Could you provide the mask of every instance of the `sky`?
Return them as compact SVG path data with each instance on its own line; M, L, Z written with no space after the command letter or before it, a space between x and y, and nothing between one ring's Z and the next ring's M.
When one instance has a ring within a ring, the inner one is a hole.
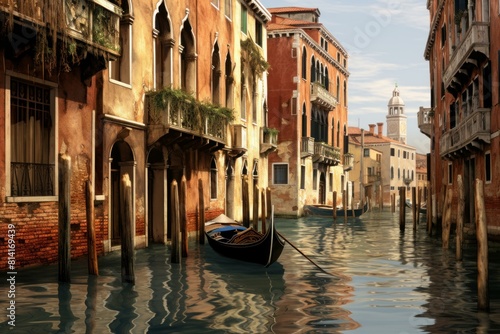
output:
M350 74L348 81L348 113L349 125L369 129L368 124L384 123L384 135L386 135L386 116L388 112L387 105L396 85L405 104L405 113L407 117L407 144L415 147L418 153L428 153L430 141L428 137L420 133L417 121L417 113L420 107L430 107L430 93L429 64L423 56L429 31L429 13L426 7L426 0L318 0L311 3L297 0L259 0L266 8L295 6L318 8L321 14L319 21L340 43L348 51L348 70Z

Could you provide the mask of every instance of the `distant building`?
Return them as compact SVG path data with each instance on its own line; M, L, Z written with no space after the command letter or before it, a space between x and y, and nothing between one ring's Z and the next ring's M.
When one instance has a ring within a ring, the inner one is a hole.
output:
M453 2L443 1L427 1L431 24L424 55L429 62L430 76L430 97L431 104L428 110L422 109L419 124L421 131L431 138L431 152L428 170L432 187L432 194L434 221L439 221L442 215L446 189L453 189L452 206L456 207L459 192L457 178L462 177L465 195L464 228L475 230L475 180L481 180L484 188L484 198L489 236L500 237L500 179L498 175L500 148L500 122L497 116L500 112L500 95L498 87L500 68L498 52L500 48L500 22L498 1L475 1L467 0ZM452 209L452 220L456 219L458 212Z
M381 203L390 204L392 193L399 197L398 187L406 187L406 197L411 196L411 187L417 187L416 170L416 148L406 144L406 119L404 103L399 94L399 90L396 86L388 103L387 121L391 128L387 130L387 136L382 135L384 123L369 124L369 130L365 131L355 127L349 127L349 144L354 148L354 167L350 180L354 182L354 197L360 200L364 196L369 196L376 206ZM361 179L363 188L356 185ZM376 157L380 156L380 161L377 165ZM363 169L358 169L358 165L363 164ZM364 188L366 195L362 194ZM361 147L358 151L355 147ZM374 131L377 126L377 132Z
M304 204L332 204L333 190L338 192L337 202L342 203L342 190L348 190L348 182L347 169L344 163L348 147L347 140L347 82L349 74L347 67L348 54L346 50L329 31L319 22L320 12L317 8L285 7L285 8L269 8L272 18L267 27L268 35L268 60L270 64L268 80L268 89L269 127L279 130L278 150L269 155L269 182L273 195L273 202L277 214L294 216L302 216Z

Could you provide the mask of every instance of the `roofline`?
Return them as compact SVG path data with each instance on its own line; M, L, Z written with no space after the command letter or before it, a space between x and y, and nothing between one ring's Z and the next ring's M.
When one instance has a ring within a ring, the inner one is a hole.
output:
M309 46L310 46L319 53L332 64L336 67L348 78L350 74L348 70L334 58L323 49L302 29L296 28L297 29L292 29L268 30L267 33L268 37L271 38L286 36L297 35L301 38L306 41ZM343 48L340 44L338 48Z
M272 17L271 13L270 13L266 7L262 5L262 3L258 0L245 0L245 3L256 13L257 13L264 23L266 23L270 21Z
M435 38L438 28L439 21L442 15L442 13L444 9L445 0L440 0L439 4L438 5L437 10L430 28L428 37L424 53L424 58L427 60L431 59L430 58L430 53L435 41Z

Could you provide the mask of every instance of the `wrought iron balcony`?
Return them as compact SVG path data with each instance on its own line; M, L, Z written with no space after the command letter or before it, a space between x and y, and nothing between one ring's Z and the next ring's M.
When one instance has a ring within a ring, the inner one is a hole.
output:
M314 147L315 139L312 137L302 137L301 144L301 158L305 158L313 155L314 153Z
M491 138L490 129L490 108L477 108L472 114L454 128L442 134L440 142L441 157L445 157L452 159L457 156L464 156L470 154L469 150L478 149L482 149L482 143L490 143Z
M314 149L313 162L318 163L322 163L335 166L339 164L341 160L340 148L334 147L327 144L323 142L314 142Z
M168 135L173 140L195 140L205 145L204 141L199 141L198 139L205 139L214 143L220 148L226 144L226 133L229 120L227 116L222 113L213 112L213 109L208 108L203 112L202 104L192 99L180 99L174 102L170 100L165 101L163 106L155 105L154 99L158 97L154 94L146 94L145 100L145 104L148 126L148 144L151 144L163 136Z
M352 169L354 165L354 155L351 153L345 153L344 156L344 162L343 160L344 170L346 172L352 170Z
M430 108L426 108L420 107L420 108L417 114L418 124L421 133L425 134L427 137L431 138L432 133L433 121L433 110Z
M49 31L64 36L68 36L94 47L116 56L120 55L119 37L120 21L122 9L112 1L102 0L67 0L37 1L17 0L0 0L0 9L4 19L11 14L15 23L26 28L16 28L12 33L19 35L17 39L19 44L19 39L30 40L33 33L33 25L37 30L44 26ZM69 47L69 52L75 52ZM12 45L13 49L19 45Z
M463 38L451 54L450 62L443 75L443 81L447 90L454 94L460 91L462 76L466 82L468 80L467 69L477 66L477 61L489 57L489 24L486 22L473 22L469 29L466 32Z
M338 103L337 99L327 90L318 82L311 83L310 101L323 107L329 110L333 110Z

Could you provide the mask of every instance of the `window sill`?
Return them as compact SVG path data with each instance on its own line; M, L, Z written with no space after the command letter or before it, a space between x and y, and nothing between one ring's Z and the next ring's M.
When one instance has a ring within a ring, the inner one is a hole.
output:
M57 202L58 200L58 196L17 196L15 197L11 196L7 196L6 198L6 202L11 203L35 202Z

